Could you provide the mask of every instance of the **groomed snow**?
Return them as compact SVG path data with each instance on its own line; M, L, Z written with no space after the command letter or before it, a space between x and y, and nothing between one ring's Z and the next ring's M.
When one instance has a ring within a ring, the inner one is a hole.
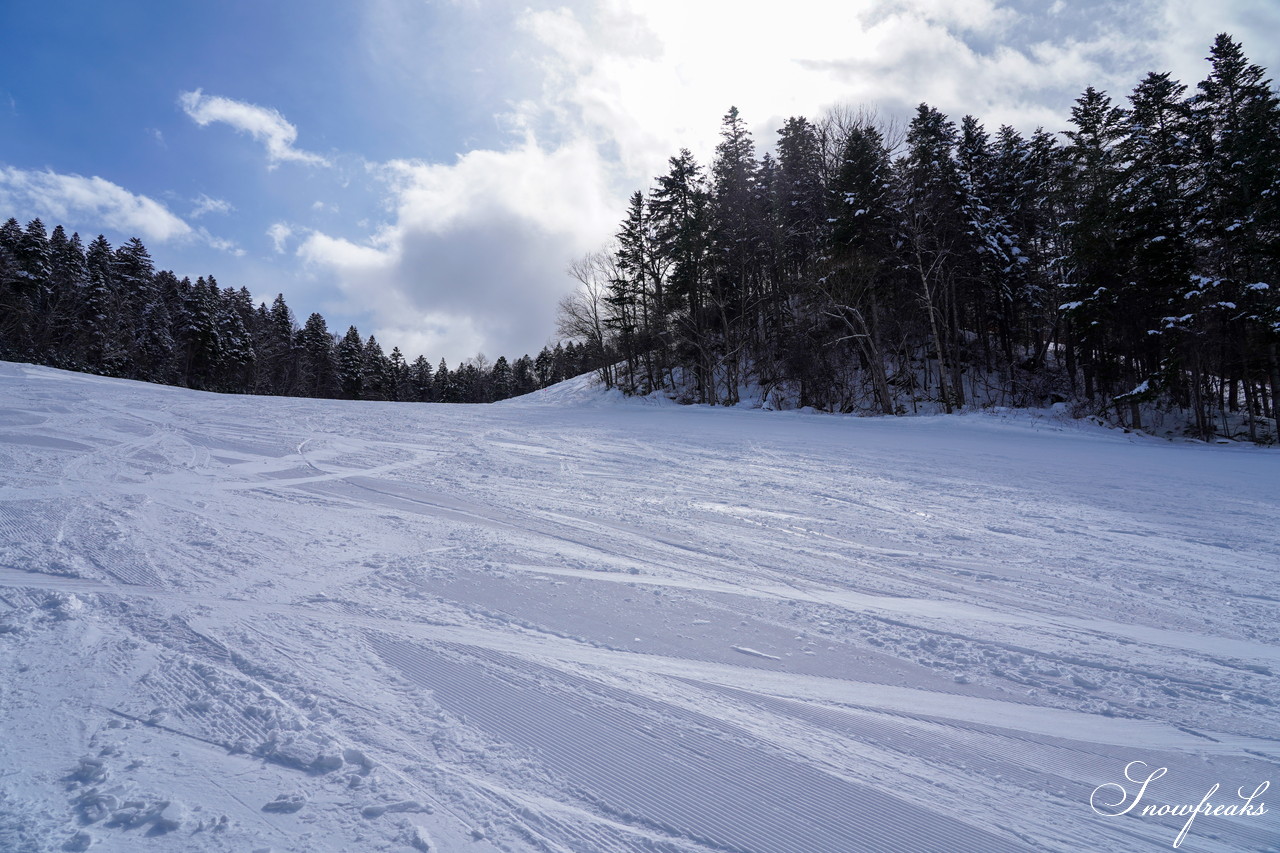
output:
M870 419L661 405L604 394L582 379L494 407L388 404L219 396L0 362L0 851L635 851L639 853L844 853L854 851L1168 851L1188 819L1142 808L1186 804L1231 805L1280 775L1280 458L1274 450L1169 443L1033 413ZM1280 851L1280 806L1259 814L1198 814L1181 851ZM1120 812L1159 767L1136 808Z

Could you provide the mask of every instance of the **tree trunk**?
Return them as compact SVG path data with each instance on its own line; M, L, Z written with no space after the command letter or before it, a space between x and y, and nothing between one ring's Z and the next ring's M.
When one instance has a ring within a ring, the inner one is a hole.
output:
M1277 419L1277 424L1280 428L1280 356L1277 351L1277 345L1273 342L1269 348L1269 354L1271 402L1272 417Z

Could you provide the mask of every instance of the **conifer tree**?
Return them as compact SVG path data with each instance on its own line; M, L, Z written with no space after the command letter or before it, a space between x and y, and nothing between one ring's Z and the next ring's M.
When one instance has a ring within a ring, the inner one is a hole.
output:
M24 278L17 254L22 235L21 227L15 218L9 218L0 229L0 358L20 358L28 319L30 315L29 302L23 286Z
M433 398L435 402L448 403L458 402L452 375L444 358L442 358L433 376Z
M388 358L389 399L397 401L410 401L414 399L414 391L412 386L410 368L398 346L395 346Z
M492 368L489 381L492 400L502 400L513 396L513 378L510 365L505 356L499 356Z
M362 399L364 389L364 343L354 324L347 331L336 347L339 391L343 399Z
M807 267L818 257L827 223L828 194L823 175L822 147L815 127L805 117L791 117L778 132L778 151L777 206L780 212L778 224L782 231L782 261L789 279L804 279Z
M937 361L937 395L948 413L964 401L958 340L957 277L969 231L963 213L963 188L953 154L958 135L954 124L934 108L921 103L907 131L907 152L898 165L898 186L904 262L918 296L931 350Z
M250 393L254 391L257 357L253 336L243 319L251 305L251 299L246 291L235 291L227 287L219 292L216 313L216 324L219 346L218 372L215 383L218 390L239 393Z
M375 336L371 334L363 347L361 369L361 399L370 400L389 400L392 386L390 364Z
M89 362L95 369L108 375L119 375L128 358L128 353L120 344L120 331L131 328L127 315L127 309L118 286L114 261L115 253L107 239L100 234L90 244L86 252L86 263L88 270L88 289L86 295L85 332Z
M298 355L296 348L297 327L293 315L282 294L277 294L270 308L259 312L254 347L257 357L257 392L265 394L292 395L297 392L298 374Z
M668 272L666 291L670 299L675 354L678 361L691 367L699 402L709 402L714 394L711 382L713 359L705 338L709 323L706 288L711 222L708 208L709 194L701 167L687 149L682 149L678 156L670 158L668 173L658 178L650 200L651 220L653 224L655 248ZM539 368L539 378L543 385L548 384Z
M429 362L424 355L419 355L410 366L410 380L413 393L412 399L418 402L430 402L434 400L433 391L434 372Z
M219 311L220 293L216 283L201 276L190 290L178 325L186 348L181 354L181 372L188 387L209 390L220 390L220 374L223 356L222 338L219 326Z
M134 377L148 381L167 383L172 380L175 345L171 332L172 321L166 302L156 287L150 285L143 296L144 302L139 313L134 344L134 363L131 371Z
M1186 345L1182 338L1196 333L1182 323L1173 299L1190 293L1195 251L1191 237L1192 130L1190 109L1183 98L1186 87L1166 74L1151 72L1130 95L1126 137L1119 147L1125 163L1120 225L1125 240L1128 265L1117 299L1118 333L1122 342L1122 379L1128 387L1116 399L1129 403L1133 427L1142 427L1139 404L1164 391L1177 391L1178 364L1168 359L1172 349ZM1198 376L1190 389L1198 404L1201 389Z
M537 390L538 386L533 359L526 353L514 363L513 370L513 381L516 395L524 395Z
M50 284L52 301L48 309L47 330L41 347L47 362L73 368L83 368L85 363L84 354L78 335L85 303L88 274L83 245L77 232L68 239L62 226L58 224L50 236L51 270Z
M606 327L614 333L626 368L626 375L618 379L629 391L637 388L637 366L644 360L644 384L652 389L662 368L653 360L653 353L664 340L667 321L666 297L661 282L649 213L642 192L636 191L630 198L626 216L616 237L617 251L612 254L592 253L570 266L570 273L581 285L585 298L580 311L564 311L578 321L568 326L572 335L583 335L604 350L604 332ZM605 384L613 385L614 377L611 370L605 370ZM607 312L601 317L600 301L607 305Z
M883 414L893 414L894 404L885 367L885 309L894 302L892 271L898 266L892 172L889 154L880 131L872 125L856 124L847 131L839 168L829 188L829 228L825 250L830 270L821 281L819 310L840 325L840 337L852 340L861 351L871 373L877 407ZM800 331L793 349L796 366L812 363L815 347ZM814 383L806 370L801 390L801 405L810 405L808 392Z
M1198 321L1226 361L1217 370L1230 376L1229 397L1232 409L1238 408L1237 388L1243 385L1246 398L1261 397L1252 407L1255 415L1280 403L1280 275L1280 98L1262 68L1248 61L1240 45L1225 33L1217 35L1210 54L1211 71L1192 100L1199 172L1195 195L1196 211L1194 233L1202 250L1199 278ZM1270 389L1270 407L1267 403L1266 387Z
M1067 164L1063 192L1066 221L1062 228L1065 253L1069 259L1061 292L1067 327L1068 354L1076 353L1081 364L1086 398L1114 393L1119 377L1115 338L1117 303L1124 285L1126 246L1122 238L1119 196L1123 180L1123 163L1119 146L1126 134L1125 112L1104 93L1089 86L1077 100L1070 117L1075 129L1064 132L1069 141L1064 152Z
M553 381L552 377L553 373L553 361L551 352L548 347L544 346L540 351L534 362L534 372L536 379L538 388L544 388L549 386Z
M296 350L298 358L298 391L303 396L321 398L335 397L338 392L336 353L333 338L322 315L313 312L296 336Z
M12 316L13 329L8 346L11 351L27 360L36 358L51 297L50 284L51 266L48 236L43 221L37 217L29 222L24 230L8 239L11 255L16 264L9 282L9 294L3 306Z
M721 137L712 166L711 214L713 225L711 233L711 274L708 292L710 315L704 325L707 365L713 381L708 387L710 401L736 405L741 369L748 352L751 329L746 317L763 291L758 261L763 241L761 214L757 189L758 167L752 137L735 106L722 118Z

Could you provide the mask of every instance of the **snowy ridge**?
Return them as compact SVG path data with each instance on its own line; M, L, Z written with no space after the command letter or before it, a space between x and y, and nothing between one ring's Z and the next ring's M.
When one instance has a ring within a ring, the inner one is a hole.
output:
M1186 818L1095 813L1089 796L1136 761L1168 772L1147 791L1151 803L1196 803L1218 783L1217 805L1280 775L1280 596L1274 585L1280 558L1280 456L1259 448L1169 444L1039 412L889 419L674 406L606 394L582 378L497 406L438 406L222 396L0 363L0 811L0 851L627 851L655 853L1168 850ZM1277 808L1262 816L1198 816L1181 850L1277 851Z
M1058 403L1043 407L1018 407L990 404L972 405L951 415L942 415L940 405L920 403L918 413L904 413L891 419L900 422L932 422L942 425L953 424L956 417L980 421L988 420L998 422L1004 427L1017 426L1034 430L1111 434L1118 440L1131 442L1165 440L1183 444L1204 444L1202 440L1186 437L1185 422L1153 408L1145 417L1160 424L1160 428L1149 432L1124 429L1095 417L1078 417L1072 414L1070 404ZM681 406L665 391L659 390L643 396L627 396L616 388L605 388L594 373L587 373L522 396L503 400L492 405L503 407L555 406L560 407L606 407L618 405L653 406ZM835 418L872 417L879 418L884 416L868 413L819 413L811 409L796 410L793 405L778 408L776 399L755 383L736 389L740 402L732 408L743 410L761 409L782 416L810 416L820 414ZM1220 445L1237 445L1236 441L1220 438L1215 441Z
M509 398L494 404L503 407L552 406L590 406L594 407L624 404L639 405L675 405L675 403L661 392L655 392L647 396L628 396L616 388L605 388L595 373L586 373L522 396Z

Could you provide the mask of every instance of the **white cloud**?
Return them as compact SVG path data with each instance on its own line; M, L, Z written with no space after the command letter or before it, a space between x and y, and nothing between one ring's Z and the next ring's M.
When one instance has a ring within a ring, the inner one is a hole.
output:
M274 248L277 253L284 253L286 250L287 241L294 233L292 228L287 224L283 222L278 222L271 225L266 232L273 242Z
M276 110L223 97L204 95L201 89L180 94L179 101L187 115L202 127L214 122L223 122L263 143L272 167L283 161L291 161L314 165L332 165L325 157L293 147L297 137L297 129Z
M1280 31L1280 4L1250 0L1216 0L1212 3L1194 2L1190 0L1161 0L1151 16L1158 36L1153 41L1160 65L1147 70L1170 71L1193 92L1197 83L1208 76L1210 68L1205 59L1217 33L1230 32L1242 46L1246 55L1254 62L1268 67L1273 75L1278 73L1275 34Z
M428 357L447 356L453 363L480 350L512 357L538 350L554 330L554 308L559 296L571 288L563 270L569 260L599 245L611 233L615 212L603 161L590 141L573 140L549 152L530 137L508 152L473 150L450 165L399 160L374 169L387 186L394 220L361 243L312 231L296 252L312 269L333 275L352 311L368 311L390 341L418 340Z
M196 205L188 215L192 219L198 218L208 213L227 214L233 211L234 207L225 200L212 198L202 193L198 198L193 200Z
M135 194L103 178L0 167L0 206L12 210L29 210L33 215L74 227L105 228L151 241L164 242L193 236L193 228L159 202L146 196Z
M1192 86L1207 71L1203 59L1217 31L1228 30L1240 37L1253 61L1277 60L1272 33L1280 30L1280 4L1233 0L1208 4L1190 0L1137 0L1125 5L1102 0L1077 0L1050 13L1041 0L792 0L776 15L726 15L720 6L675 0L604 0L525 10L515 21L531 43L522 53L533 57L544 86L537 94L523 96L513 109L515 127L534 129L546 140L569 128L616 147L625 173L646 183L680 147L688 147L705 162L712 156L722 115L734 104L752 127L761 150L772 147L776 130L791 114L819 118L830 106L866 105L886 116L905 117L922 100L957 118L971 112L992 129L1007 122L1027 132L1040 125L1053 132L1067 127L1071 102L1090 84L1111 91L1119 101L1150 70L1173 70Z
M609 0L577 13L566 8L526 11L518 21L535 45L545 85L538 97L524 99L515 109L516 124L551 137L548 126L578 126L599 142L615 145L626 173L647 183L680 147L688 147L705 162L712 156L722 115L734 104L754 129L759 148L772 148L775 130L792 114L818 119L829 107L864 104L886 115L906 116L914 105L924 100L957 117L971 111L992 126L1010 122L1028 131L1041 124L1053 129L1065 124L1070 99L1103 76L1098 72L1112 45L1106 32L1075 39L1018 40L1011 34L1028 25L1028 16L997 0L907 0L837 3L794 0L781 15L727 15L713 4L693 4L677 0Z
M242 257L246 254L245 250L239 247L234 241L228 239L216 237L203 227L197 229L196 233L200 240L214 249L228 253L235 257Z

